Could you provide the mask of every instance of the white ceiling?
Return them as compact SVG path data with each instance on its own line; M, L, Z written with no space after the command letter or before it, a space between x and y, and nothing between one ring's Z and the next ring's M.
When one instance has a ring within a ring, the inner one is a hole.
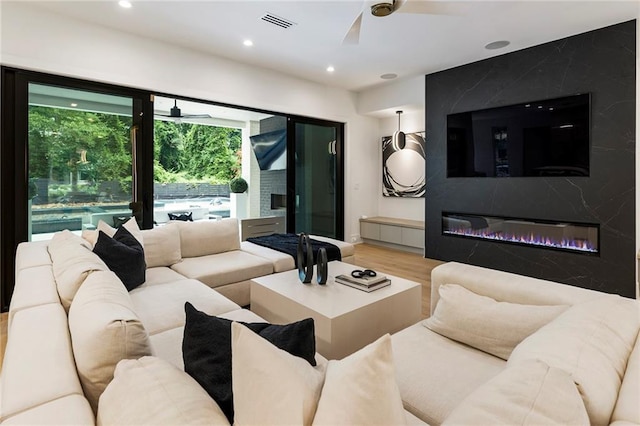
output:
M540 1L440 1L407 0L419 4L435 14L396 13L384 18L374 17L368 13L364 14L359 45L342 45L342 39L365 4L362 0L323 1L319 0L279 1L264 0L156 1L132 0L133 6L130 10L119 7L117 1L88 0L82 1L50 1L29 2L34 7L41 7L99 25L155 39L257 66L273 69L289 75L357 92L386 82L379 77L386 73L396 73L400 79L429 73L637 18L640 14L640 1ZM267 12L294 22L292 27L284 29L259 19ZM499 40L508 40L512 43L506 48L491 51L484 48L485 44ZM252 39L255 46L248 48L241 44L247 38ZM336 68L332 75L325 70L328 64Z

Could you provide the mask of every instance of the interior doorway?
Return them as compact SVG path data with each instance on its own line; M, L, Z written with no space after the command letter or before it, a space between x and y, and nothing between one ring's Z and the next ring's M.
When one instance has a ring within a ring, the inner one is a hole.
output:
M289 142L292 154L289 158L290 203L292 207L288 214L288 231L296 233L304 232L343 240L344 235L343 196L344 192L343 152L343 124L333 122L303 118L290 118L288 128L291 134Z

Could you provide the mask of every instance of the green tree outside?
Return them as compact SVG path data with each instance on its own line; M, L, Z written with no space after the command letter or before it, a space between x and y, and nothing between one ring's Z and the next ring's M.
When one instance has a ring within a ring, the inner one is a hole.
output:
M131 192L131 145L129 135L131 117L49 107L31 106L29 112L29 179L46 178L50 183L50 195L56 184L71 190L97 194L101 182L116 182L123 195ZM237 129L156 120L154 124L154 181L159 183L180 182L195 182L226 183L239 174L240 166L241 131Z
M29 112L29 170L30 178L46 178L53 182L67 182L73 191L78 191L78 177L89 183L85 190L95 192L100 181L118 181L124 192L130 192L131 178L131 147L129 139L130 117L126 117L47 107L31 106Z
M155 121L154 126L154 138L155 142L154 151L154 181L161 183L206 181L212 183L227 183L238 174L241 166L239 153L241 149L241 131L236 129L185 123L176 123L161 121Z

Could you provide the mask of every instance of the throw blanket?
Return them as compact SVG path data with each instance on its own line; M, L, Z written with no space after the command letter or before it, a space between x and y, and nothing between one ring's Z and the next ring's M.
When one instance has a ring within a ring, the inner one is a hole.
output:
M292 256L297 268L297 246L299 237L295 234L273 234L265 236L247 238L247 241L288 254ZM325 248L327 253L328 261L337 260L341 260L341 253L339 248L335 245L327 242L310 239L313 253L314 265L317 261L317 253L320 248Z

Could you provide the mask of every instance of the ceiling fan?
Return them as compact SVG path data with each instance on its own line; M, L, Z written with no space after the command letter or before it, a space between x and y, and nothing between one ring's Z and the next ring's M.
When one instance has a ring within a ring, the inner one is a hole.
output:
M385 17L397 12L398 13L429 14L448 14L449 12L441 2L433 2L421 0L363 0L362 9L354 21L343 40L342 45L355 45L359 43L360 32L362 24L363 16L368 8L372 16L379 17Z
M183 118L211 118L210 114L182 114L180 109L177 105L177 100L174 100L174 106L170 110L169 115L156 113L155 115L158 116L180 119Z

